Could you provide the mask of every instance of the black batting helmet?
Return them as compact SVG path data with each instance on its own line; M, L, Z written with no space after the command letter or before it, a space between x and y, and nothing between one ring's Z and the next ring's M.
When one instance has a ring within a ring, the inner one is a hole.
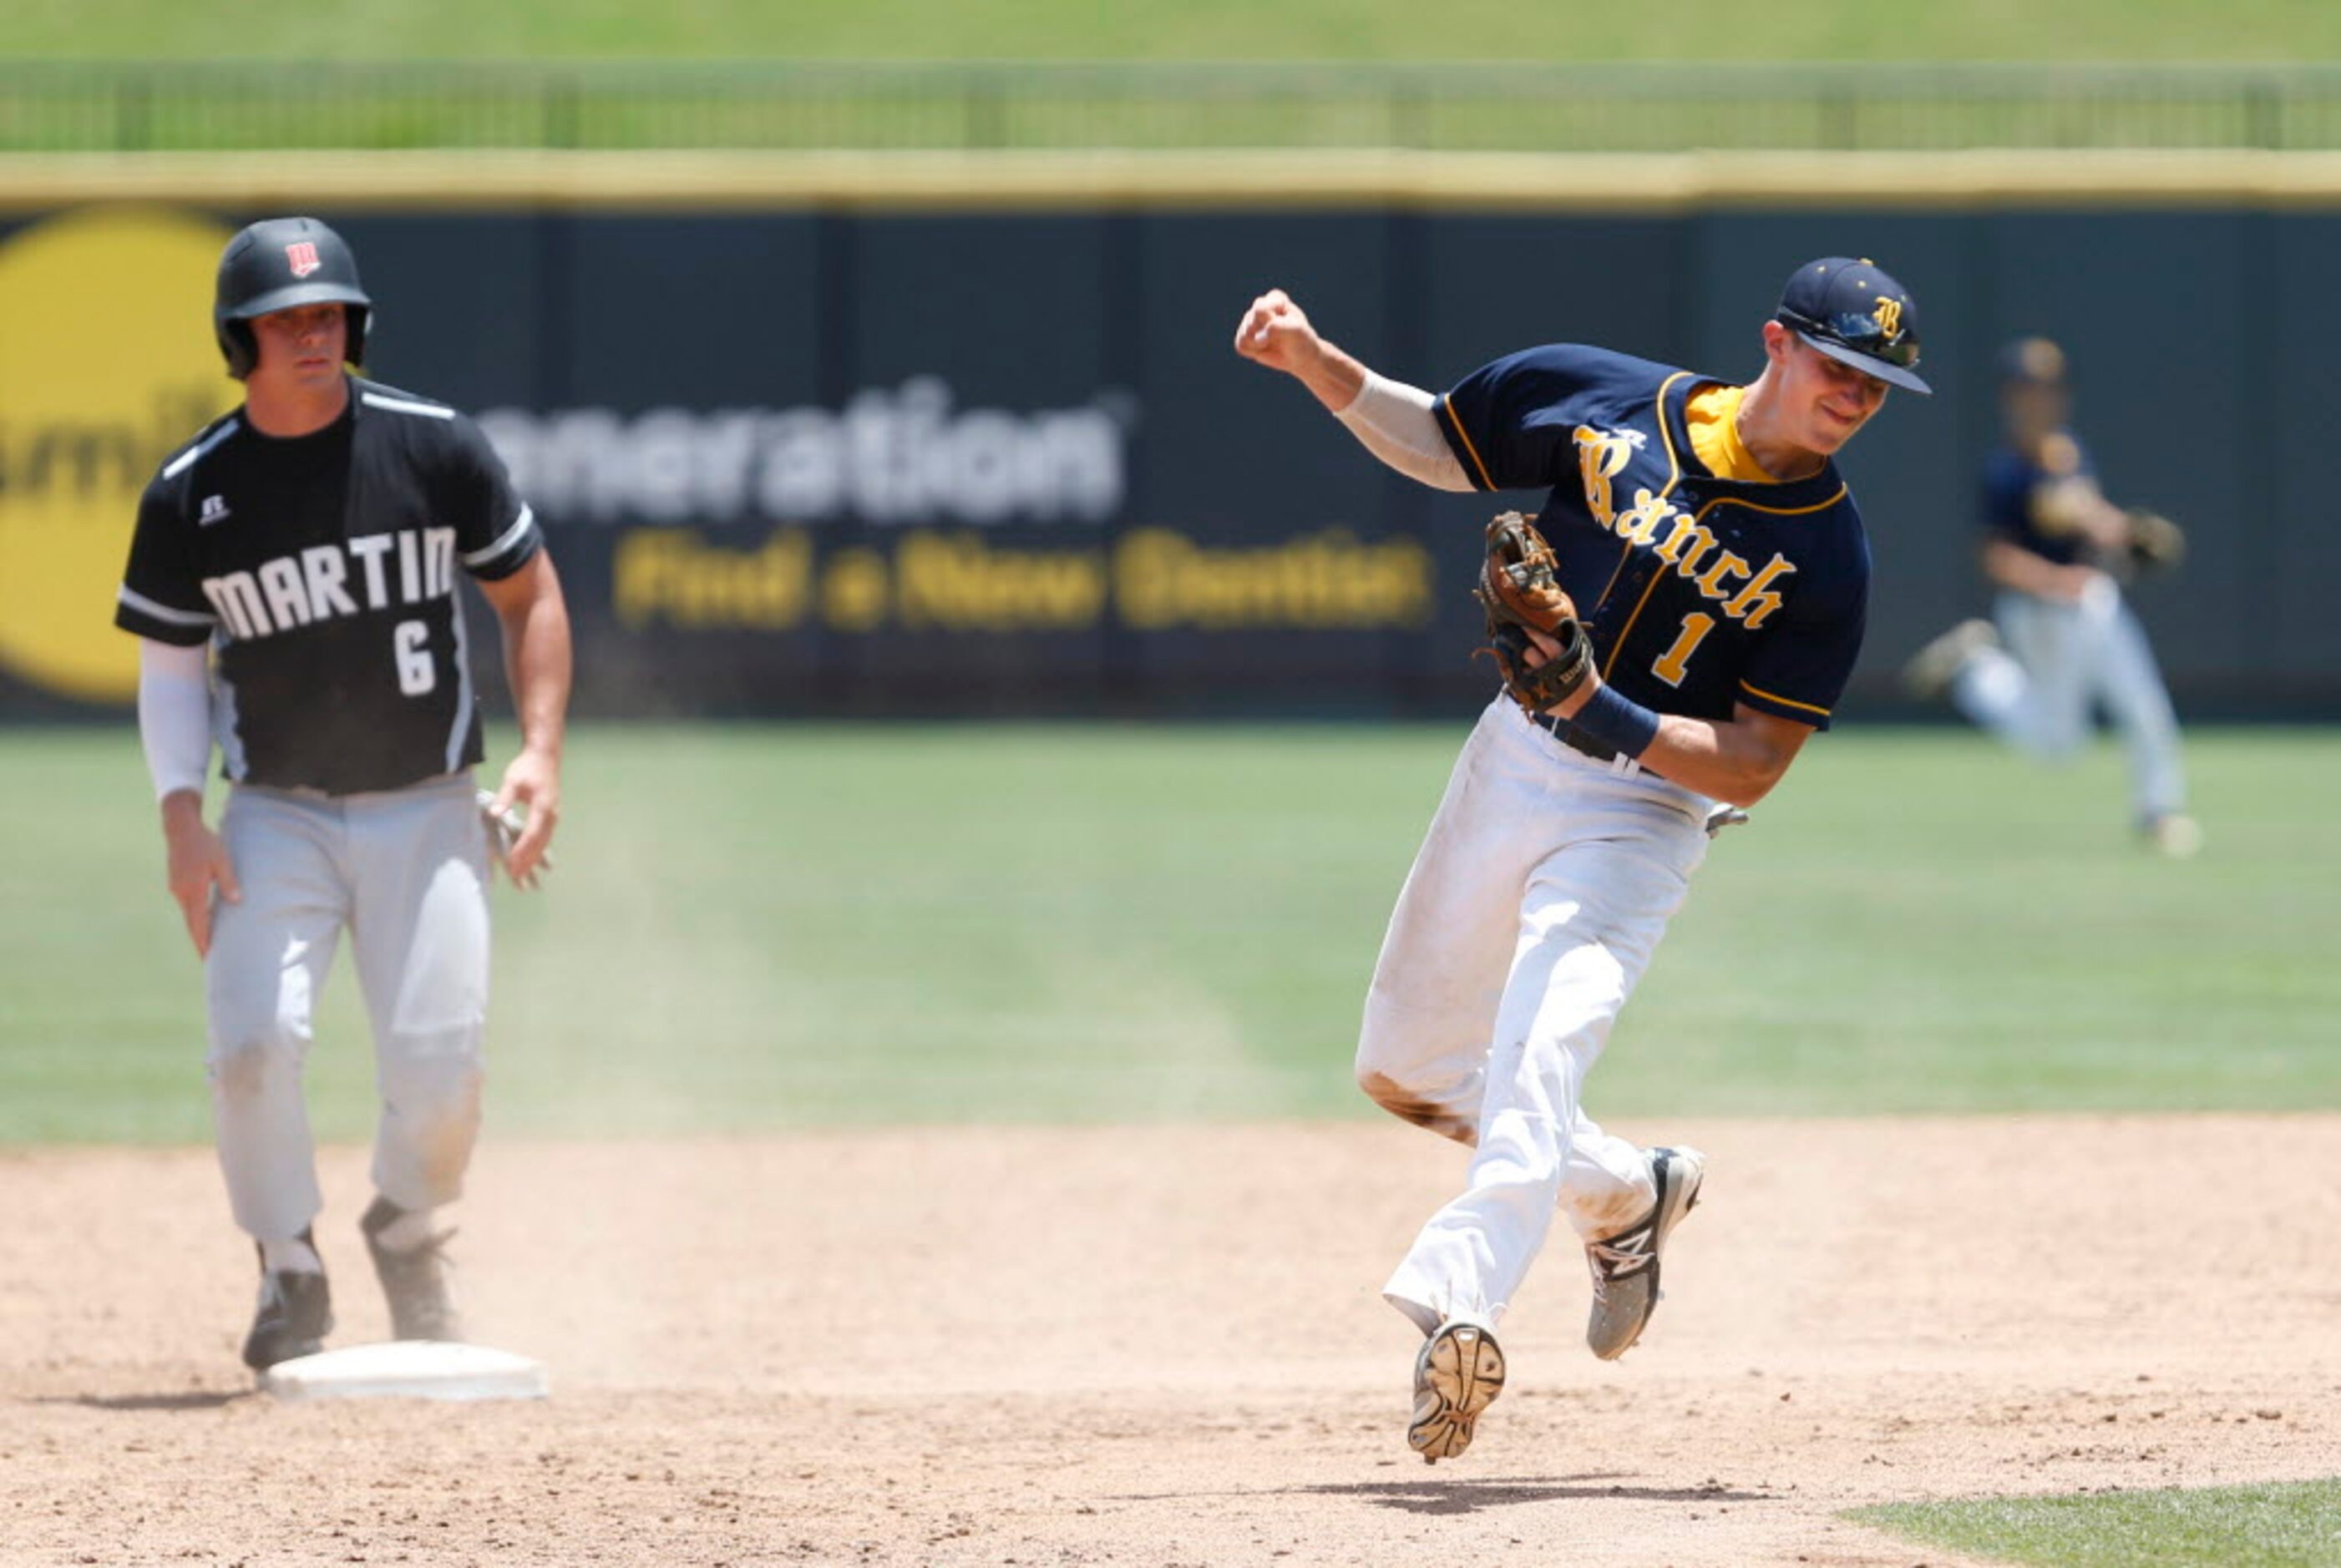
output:
M255 222L234 235L224 251L217 273L214 307L215 332L232 377L245 380L256 362L256 344L249 322L255 317L309 303L341 303L346 306L348 361L363 363L371 303L361 283L354 258L346 243L325 223L309 217L285 217Z

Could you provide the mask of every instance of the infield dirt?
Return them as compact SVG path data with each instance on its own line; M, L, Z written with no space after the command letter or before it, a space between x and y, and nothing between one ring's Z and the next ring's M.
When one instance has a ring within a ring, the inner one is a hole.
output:
M1459 1177L1463 1151L1396 1123L1214 1127L931 1129L689 1144L485 1145L455 1247L474 1337L550 1363L549 1402L462 1406L401 1401L282 1405L258 1394L234 1357L254 1284L208 1152L39 1151L0 1156L0 1562L11 1563L1226 1563L1952 1564L1962 1561L1838 1518L1872 1501L2299 1480L2341 1471L2341 1116L1619 1123L1629 1136L1698 1143L1711 1157L1707 1196L1666 1256L1669 1298L1641 1345L1614 1365L1586 1354L1582 1254L1559 1234L1503 1327L1512 1382L1464 1457L1427 1468L1402 1442L1414 1333L1376 1294L1403 1245ZM354 1225L367 1198L364 1150L329 1150L319 1237L335 1280L339 1345L382 1337L386 1323Z

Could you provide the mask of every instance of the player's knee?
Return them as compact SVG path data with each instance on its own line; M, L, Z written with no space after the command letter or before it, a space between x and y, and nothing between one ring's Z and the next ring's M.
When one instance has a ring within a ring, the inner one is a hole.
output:
M402 1174L401 1188L412 1188L431 1206L452 1202L461 1195L463 1176L481 1126L484 1074L476 1054L443 1054L410 1057L384 1065L384 1145Z
M1475 1127L1469 1117L1459 1115L1451 1108L1361 1061L1357 1068L1356 1080L1366 1096L1387 1111L1403 1120L1466 1144L1473 1141Z
M1362 1093L1378 1105L1396 1114L1404 1114L1400 1108L1413 1097L1399 1082L1361 1058L1355 1066L1353 1073L1354 1080Z
M205 1067L216 1092L231 1097L250 1097L263 1094L272 1083L289 1078L297 1081L309 1041L306 1022L279 1015L217 1019Z
M1353 1077L1360 1090L1377 1104L1403 1116L1396 1107L1417 1097L1406 1080L1410 1076L1404 1070L1412 1057L1403 1048L1404 1032L1391 1027L1377 999L1369 999L1353 1064Z
M393 1042L384 1050L380 1077L385 1100L397 1113L423 1125L477 1122L483 1094L484 1071L475 1038L447 1037L421 1043L412 1039Z

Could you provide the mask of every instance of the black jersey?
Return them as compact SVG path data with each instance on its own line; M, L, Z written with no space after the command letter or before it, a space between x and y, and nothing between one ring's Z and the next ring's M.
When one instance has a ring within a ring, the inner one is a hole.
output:
M1728 480L1709 472L1694 450L1684 416L1689 392L1714 379L1594 348L1553 344L1519 352L1478 370L1436 402L1440 431L1479 489L1551 488L1539 524L1558 556L1559 582L1579 606L1604 680L1630 700L1660 712L1728 720L1738 704L1825 729L1863 641L1871 561L1860 517L1833 462L1807 479L1770 484Z
M483 741L454 571L493 581L517 571L542 546L542 532L479 427L449 407L353 377L348 409L329 427L300 438L273 438L253 430L242 409L216 420L163 465L143 495L115 623L164 643L214 646L214 729L231 780L341 794L394 789L480 761Z

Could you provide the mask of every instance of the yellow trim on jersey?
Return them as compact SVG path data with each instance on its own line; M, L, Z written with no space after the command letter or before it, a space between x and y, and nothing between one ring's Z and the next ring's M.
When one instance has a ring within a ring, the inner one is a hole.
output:
M1662 567L1651 574L1643 594L1613 643L1611 652L1601 671L1604 681L1608 680L1618 659L1629 640L1631 630L1650 597L1669 569Z
M1746 387L1709 382L1694 390L1686 399L1685 416L1693 451L1711 473L1723 480L1746 482L1778 483L1778 479L1759 465L1740 437L1736 420L1745 396Z
M1798 516L1827 510L1844 499L1848 488L1841 483L1839 490L1822 501L1807 506L1789 508L1766 506L1737 497L1718 497L1707 503L1692 518L1693 525L1698 524L1718 506L1735 505L1754 511L1778 516Z
M1677 381L1690 374L1686 371L1679 371L1663 381L1654 399L1656 421L1669 463L1669 475L1657 496L1662 501L1674 489L1680 477L1680 464L1671 442L1671 434L1664 406L1668 390ZM1584 612L1589 618L1603 605L1628 561L1631 559L1633 544L1629 539L1624 542L1619 561L1591 610Z
M1442 395L1437 404L1445 414L1449 423L1464 447L1479 474L1479 481L1485 490L1492 491L1497 488L1475 446L1452 407L1451 401Z
M1679 371L1663 381L1654 398L1655 417L1669 464L1669 475L1666 484L1659 493L1661 498L1669 493L1679 481L1680 473L1679 457L1672 444L1670 426L1666 417L1664 404L1669 389L1677 382L1690 377L1691 372Z
M1741 690L1762 700L1814 713L1824 718L1830 716L1830 709L1792 700L1762 690L1743 680L1739 683Z
M1691 526L1696 527L1718 507L1728 504L1770 515L1782 516L1802 515L1828 509L1846 497L1848 488L1841 484L1839 490L1822 501L1798 508L1768 507L1736 497L1718 497L1700 508L1690 519ZM1612 650L1601 671L1603 679L1607 680L1634 626L1652 592L1669 569L1662 565L1659 571L1653 572L1643 595L1613 644ZM1629 556L1634 545L1629 541L1626 547ZM1673 488L1671 479L1667 489ZM1613 572L1612 586L1617 574ZM1605 588L1604 600L1609 590Z

